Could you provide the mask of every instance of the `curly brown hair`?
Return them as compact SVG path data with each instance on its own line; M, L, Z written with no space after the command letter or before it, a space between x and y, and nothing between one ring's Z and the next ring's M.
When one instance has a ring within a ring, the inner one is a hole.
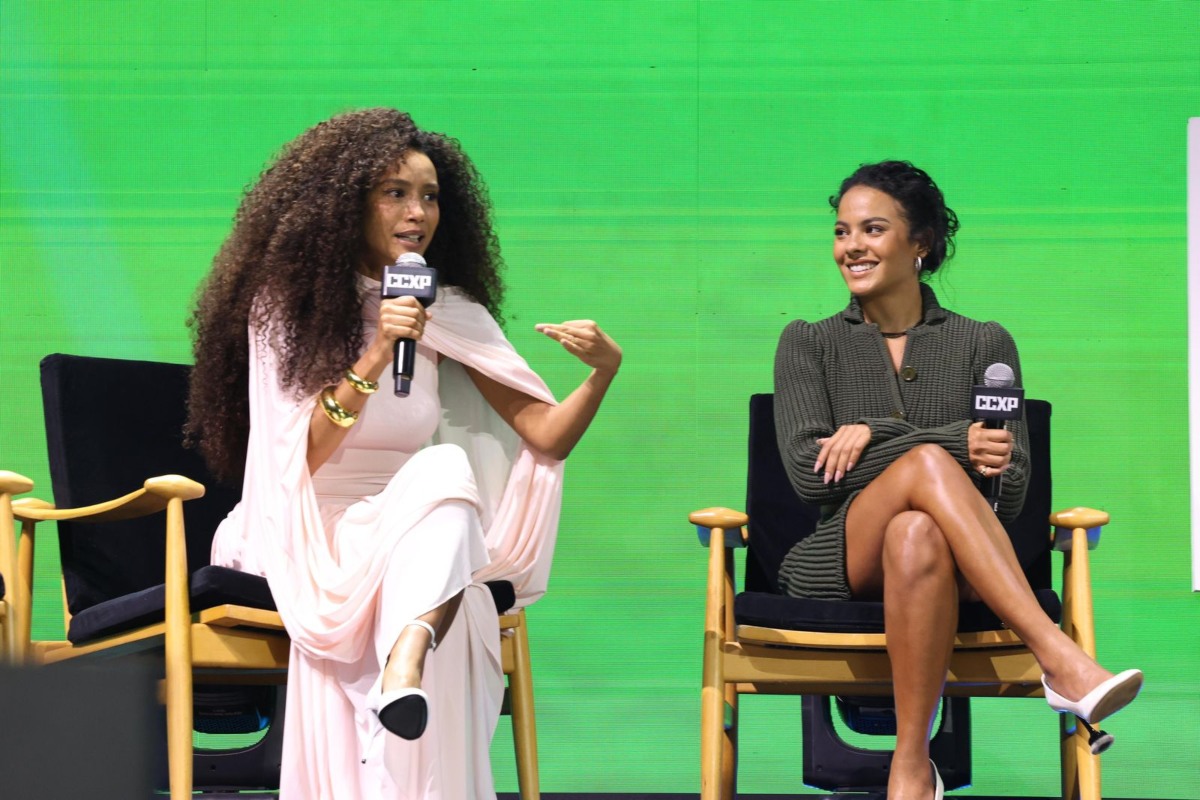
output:
M481 177L456 140L442 134L420 130L408 115L393 109L379 108L344 113L316 125L289 143L242 198L231 233L218 252L188 321L194 341L186 437L202 454L218 478L232 481L243 474L249 428L248 333L251 311L282 334L276 343L284 389L303 397L334 381L357 359L365 343L361 327L362 311L356 276L363 251L368 192L412 150L430 158L438 175L441 220L425 256L439 270L440 283L459 287L489 310L499 322L503 290L499 244L492 227L489 200Z

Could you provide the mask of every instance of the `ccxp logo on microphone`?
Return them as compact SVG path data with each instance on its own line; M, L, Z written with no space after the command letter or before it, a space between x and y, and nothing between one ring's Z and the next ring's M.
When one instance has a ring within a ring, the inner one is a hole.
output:
M976 411L1012 411L1018 408L1020 403L1019 399L1015 397L1000 397L985 395L976 396Z
M977 419L990 419L1009 420L1021 418L1024 390L1017 388L1000 388L980 386L974 386L971 399L972 416Z
M386 277L385 285L387 289L408 290L421 290L428 289L432 284L432 277L428 275L400 273L388 273Z
M438 280L436 268L422 266L410 266L398 263L385 268L381 288L381 296L387 298L405 296L414 296L427 306L435 300Z

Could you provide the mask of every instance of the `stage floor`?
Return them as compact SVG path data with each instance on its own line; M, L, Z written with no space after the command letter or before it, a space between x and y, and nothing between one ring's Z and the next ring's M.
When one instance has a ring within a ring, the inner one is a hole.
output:
M697 800L699 794L590 794L541 792L541 800ZM887 794L812 794L809 788L809 794L738 794L739 800L887 800ZM1031 796L962 794L947 792L946 799L958 798L974 800L1057 800L1057 798L1035 798ZM498 800L521 800L521 794L501 792L497 796ZM1105 798L1105 800L1157 800L1153 798Z

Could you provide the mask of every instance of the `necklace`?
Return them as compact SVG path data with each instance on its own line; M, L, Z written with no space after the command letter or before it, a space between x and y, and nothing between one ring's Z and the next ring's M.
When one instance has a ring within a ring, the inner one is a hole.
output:
M909 331L892 332L888 332L880 331L880 335L884 338L891 339L896 339L901 338L907 335Z

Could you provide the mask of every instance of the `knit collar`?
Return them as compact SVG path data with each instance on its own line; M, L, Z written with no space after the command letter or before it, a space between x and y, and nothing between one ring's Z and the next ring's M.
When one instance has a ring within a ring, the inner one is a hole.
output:
M939 324L946 319L947 313L940 305L933 290L927 285L923 283L919 286L921 293L923 307L921 325ZM852 296L849 304L841 315L846 321L856 324L864 324L863 313L857 297Z

